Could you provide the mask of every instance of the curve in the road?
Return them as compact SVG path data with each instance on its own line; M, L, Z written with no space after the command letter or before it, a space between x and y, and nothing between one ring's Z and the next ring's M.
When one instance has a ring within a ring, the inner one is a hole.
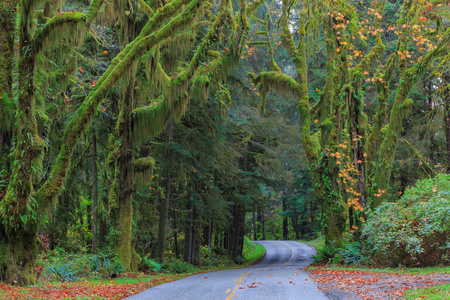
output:
M316 253L314 249L302 243L291 241L258 241L266 250L266 255L259 263L249 268L220 271L190 276L180 280L157 286L128 298L134 300L146 299L167 300L177 299L210 300L218 299L223 300L241 299L258 300L309 300L318 300L327 299L317 288L316 284L311 279L308 272L301 269L313 262L312 256Z

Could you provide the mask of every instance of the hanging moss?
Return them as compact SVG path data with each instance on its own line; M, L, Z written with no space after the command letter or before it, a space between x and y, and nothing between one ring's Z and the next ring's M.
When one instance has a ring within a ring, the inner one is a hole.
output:
M144 170L153 169L155 162L155 160L151 157L146 157L138 159L137 159L133 161L133 164L137 170Z
M135 168L136 180L136 181L138 188L141 187L148 185L151 181L153 174L153 169L155 164L155 160L153 158L149 157L145 157L143 158L137 159L133 161L133 164Z
M155 104L139 108L133 111L134 128L133 132L135 141L137 145L141 145L148 141L151 138L164 130L168 122L170 121L172 114L167 102L163 98L155 99Z
M82 42L86 28L85 24L86 20L86 16L82 13L74 12L64 12L50 19L41 30L37 33L32 46L32 52L35 56L43 49L51 47L64 38L68 40L71 40L78 44Z
M172 3L168 4L155 14L155 15L147 24L136 39L128 44L126 48L112 61L110 66L106 72L102 75L97 84L77 111L74 117L67 126L63 139L61 149L49 178L36 195L41 199L43 205L38 208L45 211L49 204L57 200L57 194L62 186L70 161L71 154L74 146L83 131L88 128L93 114L98 106L99 102L110 89L117 81L132 65L136 58L144 52L149 47L151 48L159 42L172 34L176 28L178 28L192 19L197 8L198 0L191 1L183 12L174 18L160 30L151 34L151 30L157 23L168 15L161 16L161 13L170 13L175 7L179 8L185 0L176 0ZM51 187L60 186L56 190ZM41 197L46 194L45 198Z
M447 44L450 40L450 27L444 34L436 48L425 55L419 63L409 69L403 69L392 107L389 123L389 127L387 128L385 137L379 151L379 161L374 180L374 184L377 188L382 190L387 188L392 168L392 163L398 139L402 129L402 121L408 114L413 101L407 98L411 90L420 77L425 71L427 67L435 56L446 51L447 47L442 45ZM377 207L384 201L384 197L372 197L373 201L373 208Z
M294 79L289 76L280 73L275 71L271 71L269 72L264 72L255 77L250 72L249 77L252 79L253 83L259 87L260 91L264 91L267 92L270 88L282 94L295 95L293 96L300 94L300 87L298 83Z

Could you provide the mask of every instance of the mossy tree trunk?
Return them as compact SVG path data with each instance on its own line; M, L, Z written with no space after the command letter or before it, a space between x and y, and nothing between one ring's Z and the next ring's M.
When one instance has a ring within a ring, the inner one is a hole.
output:
M0 203L1 219L7 238L8 251L3 252L3 256L7 263L5 273L7 282L14 284L30 284L34 282L33 268L38 252L38 242L37 229L50 207L49 203L41 200L37 193L37 182L41 180L41 172L44 149L47 145L39 134L36 117L47 118L42 106L36 104L36 81L35 77L36 59L40 52L52 46L48 41L50 35L57 32L58 39L67 37L67 41L72 41L72 37L68 36L70 30L75 28L81 32L83 27L89 23L90 17L95 15L99 0L94 2L87 16L81 13L69 12L57 17L50 18L51 4L47 3L44 12L44 17L49 17L43 27L36 29L36 1L28 0L21 2L16 11L15 1L2 2L2 22L6 23L4 28L9 28L9 33L12 39L14 29L10 27L16 17L18 18L18 60L17 111L15 118L15 147L10 180L5 197ZM2 57L0 66L8 71L0 70L1 74L7 77L12 67ZM5 89L12 100L11 87ZM12 55L8 58L11 64L14 60ZM2 32L2 40L5 34ZM4 9L8 9L5 13Z
M164 156L164 160L163 171L164 169L163 181L165 184L165 193L164 198L160 197L160 210L158 236L158 258L161 263L165 262L164 261L165 255L165 251L167 228L168 218L170 199L170 188L171 184L170 177L170 173L172 165L171 162L171 154L170 143L172 142L173 134L173 121L170 121L167 127L166 132L166 147L168 147L165 151Z
M447 163L446 170L447 174L450 174L450 86L449 88L450 82L450 73L446 72L443 77L443 84L445 88L443 92L444 106L444 123L446 142L446 157Z
M14 120L13 121L14 101L12 91L14 56L14 24L14 13L12 12L16 7L16 1L4 0L0 2L0 173L0 180L8 179L3 172L10 173L10 166L8 157L10 150L12 132ZM0 211L0 281L6 280L8 266L10 266L8 238L6 233L6 229L2 221ZM0 200L1 202L5 191L0 190Z
M13 125L13 121L14 101L12 93L13 72L14 60L14 14L13 12L16 8L16 0L2 0L0 6L0 171L9 169L8 157L11 138L11 133Z
M93 232L92 239L92 253L95 254L97 253L98 239L98 178L97 155L97 138L95 128L92 133L92 191L92 198L93 202L92 207L93 212L92 225Z
M37 223L38 217L35 210L36 204L34 197L34 180L36 173L45 144L38 134L35 116L35 107L34 98L35 94L34 61L34 53L32 52L33 42L29 29L31 20L30 3L25 0L21 6L21 15L19 29L19 55L18 70L19 74L18 89L18 113L16 123L16 146L14 152L14 162L11 175L11 180L2 203L3 222L5 223L9 246L9 263L7 276L10 283L19 284L28 284L34 282L33 270L35 258L38 250Z
M120 111L117 125L116 126L116 133L118 137L120 146L119 154L116 160L115 167L116 168L114 182L117 183L116 198L118 202L118 212L117 229L119 233L117 244L117 252L118 258L124 267L128 270L130 269L133 252L132 245L133 204L133 195L136 190L136 184L135 173L133 163L133 139L132 141L133 132L132 115L135 93L133 81L126 86L126 92L123 92L119 106Z

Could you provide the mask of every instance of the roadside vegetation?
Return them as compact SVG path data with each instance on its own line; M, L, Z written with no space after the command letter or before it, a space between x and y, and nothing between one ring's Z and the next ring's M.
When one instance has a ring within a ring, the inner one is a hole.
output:
M395 275L402 275L406 278L416 278L416 276L441 275L450 275L450 246L449 234L450 226L450 200L448 196L450 192L450 175L439 175L434 178L427 179L420 181L413 187L407 189L399 201L384 203L374 211L369 213L366 221L363 225L362 238L357 242L353 236L349 235L342 247L336 247L333 242L327 245L323 244L320 238L306 243L316 248L315 265L307 268L314 273L321 274L328 272L341 276L349 272L382 276ZM411 289L404 295L409 299L430 299L446 299L449 295L449 284L419 289Z
M410 290L406 292L405 297L407 299L428 299L435 300L450 299L450 284L444 284L446 285L441 285L427 288L414 290Z
M119 262L112 259L106 254L90 255L69 254L62 251L49 251L45 256L41 257L35 270L36 274L36 285L21 287L0 283L0 299L122 299L157 285L180 279L191 275L221 270L247 267L261 260L265 253L265 249L258 244L252 242L245 236L242 260L235 262L225 255L218 254L213 250L202 249L202 265L194 266L180 260L169 260L165 263L161 264L151 259L144 257L140 263L139 272L126 272Z

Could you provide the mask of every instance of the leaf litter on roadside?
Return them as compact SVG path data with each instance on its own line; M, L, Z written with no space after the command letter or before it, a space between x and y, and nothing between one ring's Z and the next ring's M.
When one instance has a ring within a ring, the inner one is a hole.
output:
M319 289L326 294L336 296L342 299L364 299L368 300L375 299L400 299L404 297L406 290L411 289L427 287L450 282L450 275L405 275L362 271L340 270L331 270L321 267L316 268L309 268L308 270L311 274L312 279L317 283Z

